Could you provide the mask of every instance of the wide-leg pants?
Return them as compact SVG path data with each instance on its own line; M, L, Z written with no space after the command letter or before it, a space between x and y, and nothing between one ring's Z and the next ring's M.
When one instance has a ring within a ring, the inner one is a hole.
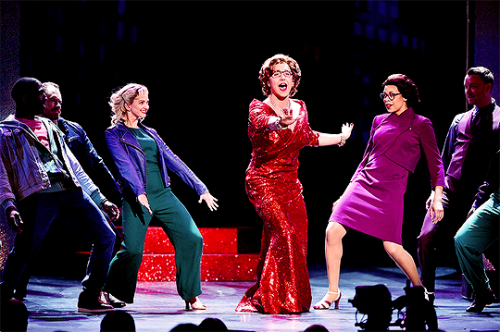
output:
M480 291L489 288L489 281L485 271L482 255L486 249L496 241L499 237L500 209L498 199L495 201L493 194L492 197L478 208L467 220L457 232L455 236L455 246L456 252L460 266L465 278L475 291Z
M118 252L111 262L106 283L104 289L119 299L129 303L133 303L137 281L138 271L142 262L145 239L148 226L153 218L159 221L161 226L168 236L175 249L176 281L178 293L185 300L193 298L201 294L200 267L203 244L203 239L194 221L184 206L172 192L170 188L163 188L153 191L148 188L147 193L148 201L154 214L150 214L134 197L125 197L123 201L123 235L122 250Z

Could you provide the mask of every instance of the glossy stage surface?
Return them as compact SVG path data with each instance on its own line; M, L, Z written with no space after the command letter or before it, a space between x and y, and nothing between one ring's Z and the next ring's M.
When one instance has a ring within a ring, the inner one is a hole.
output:
M185 310L183 302L177 294L174 282L139 282L135 302L122 309L130 313L134 318L137 331L169 331L179 323L189 323L198 324L208 317L220 318L230 330L251 331L303 331L312 324L322 324L330 331L357 331L361 329L356 326L356 310L348 300L354 298L356 286L383 284L390 290L393 300L405 294L406 277L395 267L386 267L354 268L342 269L340 286L342 294L339 310L315 310L311 308L311 312L294 315L268 315L256 313L236 313L234 309L244 293L253 282L214 282L202 282L204 292L200 298L209 308L204 311ZM80 281L51 277L34 276L31 280L28 289L28 295L25 300L29 313L28 331L46 332L63 331L99 331L101 321L104 315L78 313L76 307L78 295L81 290ZM452 268L439 268L438 273L435 309L437 314L439 329L445 331L492 331L500 329L500 303L495 303L486 307L482 313L468 313L464 310L471 303L461 297L461 276ZM310 268L310 274L313 297L313 304L321 299L327 290L326 270L321 266ZM397 311L393 311L392 322L397 319ZM401 327L391 326L389 330L401 330ZM361 321L362 315L357 313L357 319Z

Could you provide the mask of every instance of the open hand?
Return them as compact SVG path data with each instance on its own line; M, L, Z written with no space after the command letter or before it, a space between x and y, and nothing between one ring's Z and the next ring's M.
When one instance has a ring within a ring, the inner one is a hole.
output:
M211 211L216 211L218 207L218 204L215 202L219 201L208 192L206 192L200 196L198 203L202 203L204 200Z
M147 197L145 194L142 194L138 196L138 202L142 205L148 210L150 214L153 214L153 212L150 207Z
M304 117L305 114L301 114L299 113L295 118L293 115L293 111L291 110L287 110L283 113L286 114L282 117L281 118L281 123L284 125L289 126L296 122L303 117Z
M346 141L351 135L351 133L354 125L352 122L350 125L347 123L346 123L342 125L342 135Z

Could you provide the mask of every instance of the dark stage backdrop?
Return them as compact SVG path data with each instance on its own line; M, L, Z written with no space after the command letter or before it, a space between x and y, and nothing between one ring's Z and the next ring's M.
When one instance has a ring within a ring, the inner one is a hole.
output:
M355 124L353 136L344 147L306 148L301 152L299 173L309 214L309 260L311 264L324 263L324 234L333 201L342 194L363 154L373 117L386 111L379 97L382 83L389 74L403 73L411 77L420 88L422 103L417 112L430 118L435 127L438 145L442 146L449 125L454 115L466 109L463 89L466 61L466 1L393 1L263 2L78 1L21 1L21 76L32 76L44 81L53 81L61 86L64 117L80 123L108 165L112 166L104 140L104 130L109 126L110 109L107 103L112 90L131 82L143 83L150 89L150 112L144 123L155 128L171 148L206 184L221 205L219 211L212 213L204 206L198 206L196 194L172 173L173 190L190 211L199 227L224 226L263 226L247 199L244 187L245 171L250 159L251 147L246 133L248 105L253 98L264 99L258 80L258 72L265 59L277 53L288 54L297 60L302 70L302 80L296 98L306 101L312 129L338 134L342 123L351 122ZM407 195L404 228L404 246L415 255L416 240L425 212L425 202L431 190L425 160L410 178ZM352 232L346 237L344 263L349 264L391 264L378 240ZM55 230L52 238L60 240L68 233Z

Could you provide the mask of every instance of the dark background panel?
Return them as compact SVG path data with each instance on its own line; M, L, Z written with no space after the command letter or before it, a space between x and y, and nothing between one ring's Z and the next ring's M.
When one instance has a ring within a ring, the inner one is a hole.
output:
M190 211L199 227L228 226L252 226L260 228L262 223L249 203L244 190L245 171L250 159L251 146L246 133L248 106L253 98L264 99L258 79L258 72L264 60L277 53L287 54L297 60L302 70L302 78L296 98L306 101L312 129L323 132L338 133L343 123L355 123L354 132L345 147L304 148L301 153L299 175L302 182L309 216L309 260L311 264L324 262L324 233L333 203L342 193L363 155L373 117L386 111L379 97L382 82L392 73L403 73L411 77L419 87L422 103L417 112L430 118L435 128L438 145L442 146L449 125L455 114L467 110L462 85L470 52L467 46L467 10L471 6L465 1L387 1L282 2L59 1L21 1L17 7L20 27L19 74L59 83L63 98L63 117L81 124L109 166L113 167L104 140L104 132L110 123L109 97L113 90L130 82L145 84L150 91L150 110L144 124L155 128L174 152L203 180L221 205L219 211L212 213L204 206L198 206L196 194L171 173L173 190ZM404 246L415 255L416 240L425 212L425 202L430 192L430 183L424 158L410 178L405 200ZM353 232L346 237L344 263L391 264L378 240ZM67 237L68 231L54 228L52 239ZM47 250L58 251L48 240Z

